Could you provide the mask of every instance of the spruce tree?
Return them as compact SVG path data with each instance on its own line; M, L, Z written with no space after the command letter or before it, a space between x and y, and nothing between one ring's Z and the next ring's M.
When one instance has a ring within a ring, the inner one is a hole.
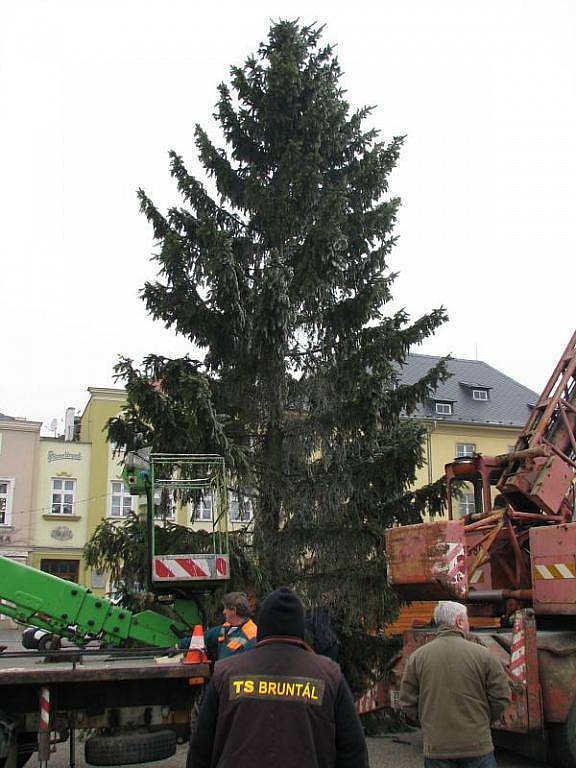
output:
M412 322L405 310L385 313L395 275L387 268L399 200L388 195L389 177L399 157L403 137L381 142L375 129L364 127L372 109L350 110L341 85L342 72L331 45L321 45L322 29L285 20L272 25L267 41L241 66L231 67L230 84L221 84L215 113L225 144L217 147L199 125L194 140L208 180L204 185L187 171L180 155L170 152L170 169L184 204L162 213L140 189L140 207L152 225L157 246L158 279L141 290L149 314L191 341L198 359L170 360L151 354L140 368L122 358L116 371L127 387L129 401L125 412L110 424L111 439L132 449L142 439L158 450L174 452L218 452L226 456L234 488L254 506L254 554L270 585L291 584L313 605L322 605L332 613L346 644L385 624L397 605L386 584L384 530L392 524L419 520L424 507L437 510L442 498L436 487L411 494L416 469L422 462L423 427L407 418L446 374L442 363L412 387L401 384L401 369L412 346L424 341L446 317L442 307Z

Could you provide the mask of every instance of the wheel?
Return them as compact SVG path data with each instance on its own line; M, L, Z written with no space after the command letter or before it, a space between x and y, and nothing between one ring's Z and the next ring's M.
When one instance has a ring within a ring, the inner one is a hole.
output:
M45 630L34 627L27 627L22 634L22 643L23 647L29 650L38 650L40 642L46 643L46 638L52 637L51 633L50 633Z
M576 768L576 702L570 710L565 722L560 724L554 724L549 726L550 738L555 764L561 768Z
M176 753L176 735L171 729L153 732L139 732L127 734L108 736L96 736L87 740L85 744L85 759L88 764L99 766L124 765L156 761L168 758Z
M55 635L51 634L46 634L38 640L38 651L44 652L53 650L57 650L60 648L61 642L59 637Z
M28 745L25 745L19 749L19 751L16 764L17 768L23 768L23 767L34 753L36 747Z
M34 752L35 750L35 742L36 734L18 734L18 752L16 760L16 768L22 768L28 761ZM0 758L0 768L4 768L7 758ZM33 737L26 740L22 736L26 736Z

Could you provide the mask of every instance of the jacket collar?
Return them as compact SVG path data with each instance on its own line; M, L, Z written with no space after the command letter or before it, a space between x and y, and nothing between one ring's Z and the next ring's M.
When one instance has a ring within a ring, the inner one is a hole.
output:
M466 633L458 627L452 626L441 626L438 631L438 635L443 637L453 635L462 637L466 639Z
M246 617L240 624L232 624L229 622L223 622L221 626L229 628L240 628L244 626L246 624L251 621L250 617Z
M284 636L270 636L259 641L256 645L257 648L265 645L278 644L283 644L294 645L314 654L314 650L301 638Z

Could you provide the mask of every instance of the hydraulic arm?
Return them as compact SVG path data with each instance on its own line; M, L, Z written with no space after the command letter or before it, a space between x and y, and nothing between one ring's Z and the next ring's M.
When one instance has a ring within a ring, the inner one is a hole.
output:
M190 633L190 627L203 622L198 604L191 600L177 600L172 604L173 618L153 611L134 613L92 593L90 589L43 572L0 556L0 598L4 601L0 608L1 612L24 624L35 626L66 638L81 646L94 639L113 645L122 645L131 641L150 646L167 647L175 645L180 637Z

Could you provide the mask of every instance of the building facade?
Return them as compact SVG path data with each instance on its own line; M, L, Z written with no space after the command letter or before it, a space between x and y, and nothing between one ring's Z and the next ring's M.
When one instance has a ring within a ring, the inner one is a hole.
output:
M446 364L451 377L438 387L431 397L409 417L425 425L424 465L417 471L415 487L421 487L437 480L445 474L444 467L458 457L479 453L485 455L497 455L507 453L512 449L538 398L537 394L484 362L475 360L453 359ZM431 355L408 355L407 365L402 369L401 380L403 384L413 384L422 378L441 358ZM466 490L456 507L461 515L475 511L472 488Z
M91 461L91 446L87 443L65 441L61 439L40 438L39 457L37 465L37 488L35 508L35 529L30 564L42 571L83 584L85 580L82 558L83 547L87 540Z
M37 468L41 423L0 414L0 555L13 559L24 564L29 564L33 545L35 514L34 510ZM0 628L16 626L11 619L0 614Z
M0 554L24 563L28 563L33 543L35 519L35 504L41 423L29 421L0 414Z
M126 402L126 392L122 389L88 387L90 397L80 417L80 441L91 444L91 460L87 514L86 542L90 539L100 522L110 516L115 511L118 498L124 497L124 488L121 479L121 469L118 461L114 460L112 448L107 439L106 426L109 419L117 416ZM106 579L104 575L86 568L84 584L94 590L100 592L106 589ZM114 485L115 481L121 485L121 489Z

